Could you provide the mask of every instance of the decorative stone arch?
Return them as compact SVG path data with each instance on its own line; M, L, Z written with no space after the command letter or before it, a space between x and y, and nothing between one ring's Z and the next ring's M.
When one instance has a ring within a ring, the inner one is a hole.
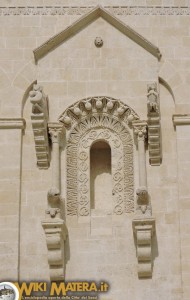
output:
M67 215L73 215L86 216L90 215L90 149L92 144L100 140L107 142L110 146L111 150L112 170L112 188L113 214L119 214L134 212L134 185L133 162L133 143L129 128L132 121L139 119L138 115L127 105L118 100L108 97L103 96L101 97L92 97L79 101L70 107L59 117L59 121L62 122L67 130L66 143L67 141Z

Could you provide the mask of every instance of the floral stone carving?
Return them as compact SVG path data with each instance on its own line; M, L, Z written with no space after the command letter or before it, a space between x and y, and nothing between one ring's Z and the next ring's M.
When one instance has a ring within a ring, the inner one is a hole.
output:
M90 172L89 166L90 154L90 147L95 141L102 140L106 141L110 145L112 152L112 177L113 213L117 214L121 214L134 211L134 185L133 162L133 144L128 125L129 126L133 120L138 119L137 115L130 107L115 99L107 97L95 97L82 100L71 106L60 116L59 121L62 122L67 130L67 215L73 215L86 216L90 215L90 184L89 180Z

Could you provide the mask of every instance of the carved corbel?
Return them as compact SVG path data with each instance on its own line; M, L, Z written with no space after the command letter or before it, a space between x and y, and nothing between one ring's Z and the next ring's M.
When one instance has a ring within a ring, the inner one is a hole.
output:
M48 260L50 271L50 277L51 281L63 280L65 276L65 241L67 234L67 228L64 219L64 203L64 199L62 199L60 191L60 149L62 145L63 139L63 126L58 123L49 123L48 126L50 136L52 143L52 188L48 192L47 196L48 204L48 208L46 211L46 218L42 221L42 225L44 229L46 237L46 241L48 250Z
M137 256L138 262L138 275L140 278L145 277L151 277L152 275L152 238L155 231L155 220L156 219L148 217L150 218L144 218L134 219L133 222L133 229L134 235L136 239Z
M30 101L32 104L32 113L31 115L32 125L34 136L35 145L37 161L37 164L40 169L47 169L49 166L49 153L48 132L47 128L48 116L48 100L47 96L43 93L43 91L42 87L36 84L33 85L33 90L29 92Z
M136 242L137 255L138 263L138 273L139 277L151 277L152 273L152 237L155 231L155 220L152 216L152 212L151 207L150 198L148 194L147 183L146 158L145 145L147 134L147 123L144 121L134 121L133 124L134 134L138 149L139 165L139 187L136 192L136 209L135 213L136 217L133 221L133 229L134 235Z
M67 229L64 220L62 219L57 215L54 216L47 213L47 217L42 223L43 228L45 232L47 246L48 252L48 260L50 273L50 277L51 281L53 281L64 280L65 276L65 248L64 244L67 234Z
M147 112L148 122L148 135L149 155L149 161L151 165L160 165L162 160L161 145L161 133L160 114L159 99L159 95L156 82L151 84L148 84L147 89L148 90L147 95L147 108L148 114Z

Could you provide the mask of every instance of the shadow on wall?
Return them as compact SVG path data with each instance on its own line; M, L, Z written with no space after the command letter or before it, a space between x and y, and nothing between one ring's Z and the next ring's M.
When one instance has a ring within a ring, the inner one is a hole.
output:
M90 193L91 205L91 209L112 209L112 188L111 165L111 149L109 145L104 141L98 141L92 145L90 152Z

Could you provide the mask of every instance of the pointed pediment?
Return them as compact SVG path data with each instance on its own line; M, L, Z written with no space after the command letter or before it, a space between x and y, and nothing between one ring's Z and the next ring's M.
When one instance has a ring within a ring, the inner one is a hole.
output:
M102 7L101 6L97 6L89 12L80 18L71 25L64 30L59 33L55 35L44 43L34 50L34 56L36 61L43 57L49 52L58 47L58 46L69 38L73 36L78 32L84 28L89 24L98 18L101 17L129 38L139 45L145 49L154 56L160 59L161 55L159 48L154 45L130 27Z

